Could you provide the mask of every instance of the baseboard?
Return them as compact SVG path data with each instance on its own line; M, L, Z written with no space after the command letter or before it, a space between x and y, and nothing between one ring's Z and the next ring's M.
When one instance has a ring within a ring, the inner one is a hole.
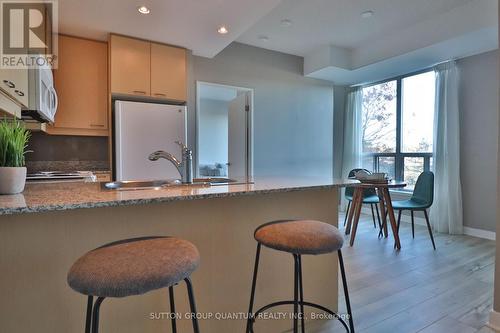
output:
M493 310L491 310L489 317L489 322L488 320L487 326L496 331L496 332L500 332L500 313Z
M496 240L496 233L491 231L480 229L468 227L464 227L464 234L470 236L491 240ZM415 224L419 225L426 226L425 218L415 216L414 218ZM363 206L362 210L362 214L371 216L371 210L369 206ZM401 222L411 223L411 216L404 214L401 217ZM396 220L397 218L397 212L396 214Z
M464 234L467 235L480 238L491 240L496 240L496 234L495 232L479 229L467 227L464 227Z

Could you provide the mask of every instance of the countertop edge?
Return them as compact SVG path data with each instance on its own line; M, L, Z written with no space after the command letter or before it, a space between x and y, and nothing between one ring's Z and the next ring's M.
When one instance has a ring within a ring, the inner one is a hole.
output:
M294 186L289 187L272 189L261 189L232 192L213 193L201 194L157 197L155 198L131 199L115 200L96 202L81 202L73 204L69 203L60 205L43 205L22 207L4 208L0 208L0 216L38 213L84 209L113 207L128 206L134 206L181 201L204 200L202 199L220 198L244 196L290 192L297 192L301 191L340 188L346 186L343 184L326 184L322 185Z

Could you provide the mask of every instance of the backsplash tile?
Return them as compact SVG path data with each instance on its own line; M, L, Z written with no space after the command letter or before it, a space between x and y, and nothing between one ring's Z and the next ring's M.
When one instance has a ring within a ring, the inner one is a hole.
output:
M37 132L33 132L27 149L32 151L26 155L26 164L28 172L45 171L100 171L109 170L108 149L108 137L64 136L48 135L44 133Z
M44 171L108 171L110 170L108 161L27 161L26 164L29 173Z

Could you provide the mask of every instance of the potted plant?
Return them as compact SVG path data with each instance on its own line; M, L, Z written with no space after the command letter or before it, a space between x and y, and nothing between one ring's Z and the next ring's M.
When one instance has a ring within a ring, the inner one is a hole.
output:
M5 119L0 122L0 194L15 194L20 193L24 190L26 179L25 157L27 144L30 137L30 133L18 120L9 120Z

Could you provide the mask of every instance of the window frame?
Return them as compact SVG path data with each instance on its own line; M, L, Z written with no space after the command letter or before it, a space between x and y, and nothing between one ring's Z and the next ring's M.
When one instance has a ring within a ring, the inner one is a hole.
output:
M372 165L372 169L379 173L379 159L385 157L393 157L395 162L394 168L395 180L398 181L404 181L404 162L407 157L423 158L424 162L424 171L431 171L430 165L430 161L433 156L433 152L421 153L406 153L402 152L402 130L403 112L402 108L403 98L402 83L404 79L410 77L431 72L435 72L434 68L428 68L423 70L418 71L372 83L357 86L362 89L363 89L382 84L387 82L396 81L397 100L396 111L396 151L393 153L363 153L363 157L372 157L373 161ZM399 191L407 191L411 193L412 189L403 188Z

